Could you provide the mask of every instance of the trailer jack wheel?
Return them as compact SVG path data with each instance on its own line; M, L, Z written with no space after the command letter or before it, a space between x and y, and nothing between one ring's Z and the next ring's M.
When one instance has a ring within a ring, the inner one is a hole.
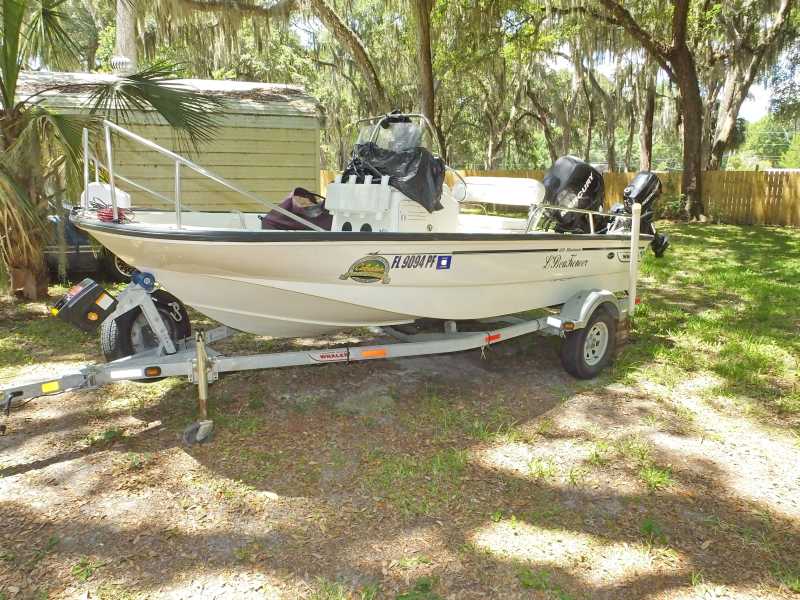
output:
M212 420L203 420L201 421L196 421L185 428L182 435L182 438L185 444L190 445L201 444L212 440L214 426Z

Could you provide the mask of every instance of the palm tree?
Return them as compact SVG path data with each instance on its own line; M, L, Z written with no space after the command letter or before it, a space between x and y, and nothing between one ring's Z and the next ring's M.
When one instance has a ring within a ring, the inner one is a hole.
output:
M81 167L81 132L84 127L98 128L103 117L111 112L123 121L132 110L153 109L173 127L179 135L194 145L209 139L221 107L220 102L211 97L193 92L173 82L174 68L162 63L107 83L82 85L90 98L85 113L78 115L61 113L47 107L41 89L20 100L18 82L22 69L30 67L65 68L77 62L77 49L63 27L68 17L59 9L67 0L0 0L2 37L0 41L0 262L10 276L12 291L21 291L25 298L36 299L46 295L48 281L43 252L48 235L45 216L65 190L74 192L79 186Z

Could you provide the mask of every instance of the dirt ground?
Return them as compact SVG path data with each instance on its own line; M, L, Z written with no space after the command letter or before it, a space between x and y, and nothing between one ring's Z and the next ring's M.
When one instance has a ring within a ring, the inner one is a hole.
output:
M180 430L193 419L194 387L180 380L124 385L36 400L10 415L0 449L0 599L39 598L398 598L408 600L503 598L580 599L791 598L800 593L800 437L778 422L743 415L738 404L710 393L719 383L713 373L699 371L669 386L616 370L595 382L579 383L562 372L553 339L529 338L475 353L230 375L210 387L216 434L212 443L189 448L180 442ZM4 376L32 375L92 358L93 341L77 338L40 362L8 370ZM238 352L285 348L290 344L244 337L231 343ZM3 316L26 324L45 318L42 304ZM298 340L295 347L321 341Z

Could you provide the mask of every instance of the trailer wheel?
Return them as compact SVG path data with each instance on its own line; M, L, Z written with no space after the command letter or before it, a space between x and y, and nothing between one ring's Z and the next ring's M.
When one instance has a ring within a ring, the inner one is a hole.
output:
M607 310L601 307L594 312L585 327L576 331L567 333L561 348L561 362L567 372L579 379L592 379L610 363L615 353L617 321Z
M111 361L157 347L158 343L156 337L152 331L143 312L138 307L113 320L107 320L102 323L100 331L101 348L106 360ZM167 327L171 340L175 342L191 336L191 327L188 314L184 305L174 296L164 290L157 290L150 295L158 311L161 315Z

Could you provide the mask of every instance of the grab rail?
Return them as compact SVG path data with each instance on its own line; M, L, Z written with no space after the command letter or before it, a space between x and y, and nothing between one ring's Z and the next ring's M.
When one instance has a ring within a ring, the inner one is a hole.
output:
M187 167L193 171L221 185L226 188L281 214L315 231L323 231L322 228L280 206L263 199L241 188L224 178L176 153L109 121L103 120L103 131L106 155L106 166L95 159L95 164L103 166L108 174L112 205L112 214L115 221L119 218L117 202L111 138L111 130L145 147L171 159L175 165L175 196L173 200L176 217L176 225L177 229L182 229L181 218L182 209L181 192L181 166ZM89 131L84 127L83 134L84 166L84 189L88 189L89 179L89 170L88 165L90 157L89 146ZM85 194L85 208L88 208L88 194ZM138 184L133 185L149 192L145 187ZM158 198L165 199L161 194L155 194Z
M597 211L587 209L559 206L561 205L537 204L532 204L529 210L529 215L525 231L526 234L537 227L545 210L550 209L566 212L570 212L590 215L589 216L590 233L595 234L594 216L601 216L605 218L611 217L620 218L628 220L633 219L632 215L606 213L607 212Z

